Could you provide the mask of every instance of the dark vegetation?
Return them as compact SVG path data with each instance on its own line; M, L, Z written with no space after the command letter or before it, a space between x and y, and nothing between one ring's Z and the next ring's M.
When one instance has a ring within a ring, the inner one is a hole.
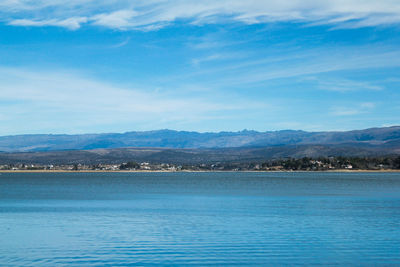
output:
M377 157L373 158L365 157L340 157L325 157L313 158L305 157L296 159L292 158L255 162L220 162L210 163L188 164L155 163L143 162L139 163L134 161L130 161L119 164L95 164L91 165L79 164L53 165L14 164L0 165L0 169L5 170L68 170L72 171L85 170L119 170L123 171L130 170L144 170L167 171L311 171L356 170L400 170L400 156L394 157Z
M50 164L57 165L68 165L78 164L85 165L108 164L119 164L132 161L137 162L147 162L155 164L165 163L179 165L215 164L217 161L226 165L232 163L241 163L277 161L290 158L297 160L303 158L325 158L336 157L357 158L377 158L386 157L391 158L400 155L400 150L396 147L357 146L359 147L344 145L287 145L285 146L278 146L255 148L230 148L198 149L179 149L157 148L130 148L63 151L34 152L12 153L0 153L0 164L35 164L46 165ZM362 163L353 162L355 166Z

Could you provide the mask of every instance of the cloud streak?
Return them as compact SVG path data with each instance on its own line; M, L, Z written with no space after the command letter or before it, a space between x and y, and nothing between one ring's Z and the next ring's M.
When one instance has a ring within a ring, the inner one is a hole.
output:
M376 104L371 102L364 102L362 103L356 104L354 105L353 103L352 107L339 106L331 107L331 110L330 114L336 116L352 116L370 112L376 107Z
M45 26L55 26L64 27L71 30L75 30L80 28L82 23L85 23L88 19L84 17L71 17L73 18L69 18L62 20L53 19L47 20L40 20L36 21L36 20L21 19L17 19L10 22L9 25L18 26L32 26L36 27Z
M1 97L0 120L10 125L14 122L25 121L24 125L17 125L16 129L28 127L21 132L32 132L28 129L46 132L46 127L55 128L55 125L61 124L65 131L78 131L85 128L92 128L110 125L126 125L126 130L132 129L133 124L135 129L146 129L148 125L161 127L172 123L184 125L199 123L203 120L218 119L218 114L243 110L249 110L260 107L260 103L233 100L228 103L216 98L210 99L198 97L188 97L182 98L176 95L135 88L128 88L115 84L111 84L65 71L37 71L22 69L0 67L0 85Z
M265 0L251 0L247 1L237 0L205 1L185 0L157 0L147 1L141 0L133 2L125 0L107 1L102 0L98 1L76 0L71 1L49 0L7 0L0 3L0 19L10 25L27 26L51 26L64 27L72 30L76 30L83 25L95 25L113 29L128 30L151 30L158 29L176 22L182 22L197 25L213 23L222 23L237 22L247 24L282 22L304 23L310 25L330 25L334 28L354 28L400 24L400 2L396 0L328 0L324 1L312 0L295 0L291 1Z
M376 85L369 82L355 81L350 80L346 79L341 79L321 78L323 79L316 77L307 77L302 80L313 82L316 83L318 89L338 92L361 91L369 90L374 91L380 91L384 89L383 86Z
M356 70L363 71L400 67L400 53L396 47L380 45L368 45L353 47L355 46L346 46L328 47L280 52L279 54L272 50L262 55L257 55L258 58L253 57L249 58L237 57L236 61L234 54L231 55L229 64L213 66L193 71L185 75L169 76L165 80L177 79L175 80L184 80L197 79L209 75L213 77L212 84L216 87L225 87L241 85L241 86L265 83L269 81L295 78L301 81L307 81L314 84L318 88L322 90L342 92L357 91L378 91L386 89L381 85L368 82L358 81L354 81L342 78L329 79L317 78L320 76L328 76L333 73L347 72ZM221 60L212 53L210 59L217 60ZM208 57L203 57L199 63L208 61ZM230 58L226 54L225 59Z

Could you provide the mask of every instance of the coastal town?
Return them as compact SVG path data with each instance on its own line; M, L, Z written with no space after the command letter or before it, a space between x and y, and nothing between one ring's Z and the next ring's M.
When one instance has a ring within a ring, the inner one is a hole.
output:
M313 159L305 157L300 159L292 159L294 158L267 161L263 162L226 162L206 163L186 165L184 164L159 163L141 162L130 161L117 164L113 163L104 163L90 164L74 163L57 165L55 164L34 164L30 163L6 164L0 165L0 171L94 171L163 171L168 172L191 171L325 171L346 170L350 171L355 170L370 170L374 171L395 170L400 170L400 157L364 158L357 158L333 157Z

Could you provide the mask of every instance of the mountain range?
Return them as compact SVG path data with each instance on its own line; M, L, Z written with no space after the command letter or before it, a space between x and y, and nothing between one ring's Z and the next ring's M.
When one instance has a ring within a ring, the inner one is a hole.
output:
M73 150L83 150L117 148L138 147L177 148L189 148L193 149L216 148L262 147L293 145L337 145L342 144L351 145L392 146L398 146L400 141L400 126L391 126L393 127L373 128L363 130L345 131L310 132L295 130L269 131L265 132L250 131L246 130L235 132L201 133L197 132L166 130L136 132L74 135L58 134L17 135L0 137L0 151L5 152L25 152L48 151Z
M108 163L118 163L130 161L185 164L219 162L246 162L285 158L344 156L371 157L400 155L400 126L338 132L311 132L290 130L262 132L251 131L208 133L166 130L122 133L69 135L20 135L0 137L0 164L28 163L49 164L67 164L80 163L85 164Z

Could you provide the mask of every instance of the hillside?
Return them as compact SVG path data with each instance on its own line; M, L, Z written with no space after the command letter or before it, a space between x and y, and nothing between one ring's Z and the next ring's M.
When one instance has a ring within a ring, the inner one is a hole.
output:
M46 134L32 135L24 135L4 136L0 137L0 151L7 152L26 152L49 151L74 150L87 150L117 148L138 147L179 148L201 149L212 148L268 147L275 146L302 145L334 145L351 146L368 145L385 148L398 147L400 143L400 126L392 126L394 127L375 128L360 130L337 132L311 132L290 130L262 132L252 131L205 133L182 131L165 130L138 132L95 134L67 135L50 135Z
M400 145L395 146L373 145L367 144L361 145L338 145L290 145L247 148L249 147L236 148L189 149L159 148L128 148L106 149L84 150L60 151L28 152L0 153L0 164L15 164L20 163L31 164L73 164L77 163L86 164L109 163L119 163L131 161L142 162L162 163L185 164L211 163L218 162L251 162L275 159L289 158L343 156L352 157L371 157L393 155L400 155Z

